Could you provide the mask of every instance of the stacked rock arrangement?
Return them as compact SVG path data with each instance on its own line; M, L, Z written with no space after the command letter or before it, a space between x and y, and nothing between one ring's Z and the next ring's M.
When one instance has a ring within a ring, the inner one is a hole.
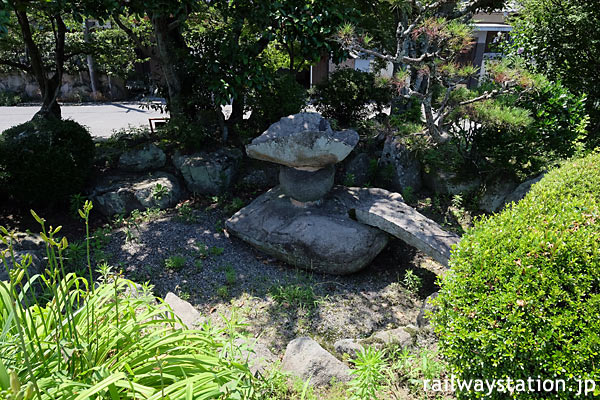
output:
M335 164L345 159L359 142L359 135L353 130L334 131L327 120L317 113L302 113L283 118L245 148L249 157L280 164L279 185L260 196L225 222L229 232L263 251L291 265L312 271L340 275L357 272L370 263L388 243L388 233L398 237L446 265L451 247L458 239L455 235L444 231L434 222L423 216L403 202L402 196L380 189L334 187Z
M333 131L329 122L317 113L302 113L285 118L273 125L264 133L247 146L247 152L250 157L261 160L276 163L281 165L279 177L281 188L284 194L290 197L295 205L304 207L319 204L327 193L331 190L334 184L335 164L345 159L359 142L359 135L354 130Z

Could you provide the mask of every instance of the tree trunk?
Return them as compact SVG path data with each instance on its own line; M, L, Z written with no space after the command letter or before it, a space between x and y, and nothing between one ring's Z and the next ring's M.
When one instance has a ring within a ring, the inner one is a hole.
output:
M31 64L31 70L40 88L42 96L42 104L41 108L34 117L53 118L61 119L61 111L57 99L62 81L64 61L64 50L66 31L66 27L61 17L58 14L52 17L56 29L55 44L55 71L50 78L49 74L43 62L39 48L33 39L29 20L25 10L16 8L15 12L29 56Z
M86 57L87 62L93 98L95 101L99 99L98 87L98 83L95 66L94 60L92 55L88 54ZM90 25L90 21L86 18L84 25L84 41L88 44L90 41L90 33L89 29Z
M195 119L195 109L193 104L189 104L192 96L193 90L189 75L186 70L185 62L189 52L182 36L177 28L170 28L170 24L174 21L166 15L152 14L152 22L157 45L159 58L162 71L167 85L168 93L168 107L172 118L183 117L190 120Z

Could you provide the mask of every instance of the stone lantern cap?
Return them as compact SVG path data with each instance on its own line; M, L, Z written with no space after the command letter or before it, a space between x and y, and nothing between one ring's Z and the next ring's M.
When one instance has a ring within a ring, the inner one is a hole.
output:
M246 148L248 156L257 159L271 162L298 169L317 170L344 160L359 142L359 136L357 132L350 130L334 131L327 120L317 113L308 112L293 115L283 118L269 127L262 135L254 139Z

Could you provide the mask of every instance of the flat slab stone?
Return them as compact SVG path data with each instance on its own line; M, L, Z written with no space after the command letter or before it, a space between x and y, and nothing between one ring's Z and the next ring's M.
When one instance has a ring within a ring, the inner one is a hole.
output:
M344 204L327 195L321 205L302 208L293 206L290 199L277 187L260 196L249 205L238 212L226 222L227 231L263 251L291 265L312 271L338 275L350 274L359 271L370 263L388 243L388 237L384 232L351 219Z
M346 158L358 143L359 139L358 133L352 130L334 131L330 127L329 122L317 113L301 113L283 118L278 122L274 124L260 136L254 139L246 148L248 156L257 159L276 163L296 168L313 168L318 169L341 161Z
M344 188L336 187L332 195L354 212L358 221L365 224L376 227L400 239L424 253L443 265L448 266L452 246L458 243L460 238L456 235L443 229L435 222L421 214L404 202L401 195L381 189L368 188Z

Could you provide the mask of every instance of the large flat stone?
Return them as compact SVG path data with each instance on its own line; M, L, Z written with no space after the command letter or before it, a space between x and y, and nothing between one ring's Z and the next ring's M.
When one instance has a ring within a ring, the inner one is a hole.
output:
M359 135L353 130L333 131L328 122L317 113L301 113L283 118L272 126L260 136L254 139L246 148L248 156L257 159L276 163L296 168L311 168L318 169L341 161L346 158L358 143Z
M411 207L404 203L401 195L381 189L351 188L334 188L333 196L346 205L348 209L354 210L357 220L365 224L376 227L400 239L431 257L443 265L448 266L452 246L459 242L458 236L443 229L435 222L424 216Z
M339 275L354 273L368 265L387 244L388 238L384 232L351 219L348 215L347 209L343 204L328 196L323 201L321 205L302 208L293 206L289 198L277 187L260 196L248 206L239 211L225 223L229 232L265 252L294 266L313 271Z

